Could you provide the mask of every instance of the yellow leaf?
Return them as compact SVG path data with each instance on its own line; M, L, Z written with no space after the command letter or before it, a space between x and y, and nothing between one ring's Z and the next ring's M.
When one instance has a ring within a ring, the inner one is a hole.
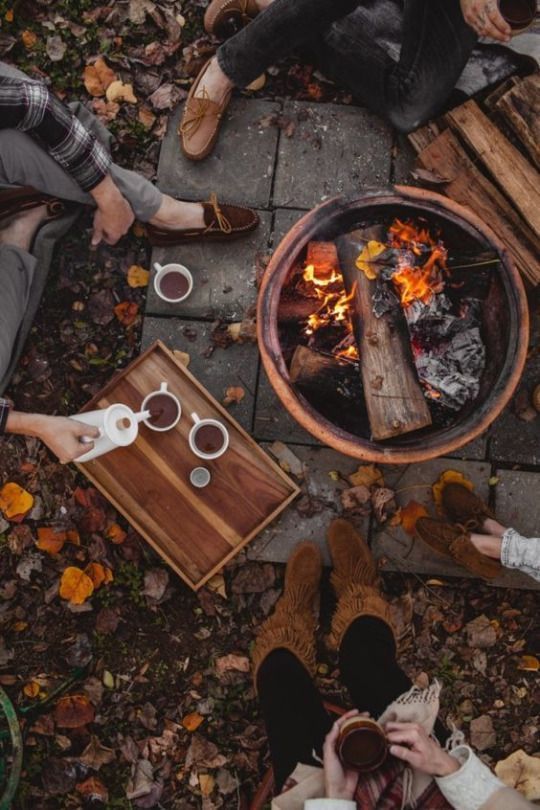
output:
M540 667L540 663L538 659L534 656L530 655L523 655L520 659L517 669L525 671L538 671Z
M111 70L101 56L91 65L87 65L84 70L83 75L83 82L88 93L92 96L103 96L108 88L117 78L115 73Z
M40 690L40 684L36 681L32 680L23 686L23 691L26 696L33 699L39 696Z
M99 563L91 562L85 568L84 572L91 580L95 589L99 588L102 584L113 581L113 575L111 569Z
M223 574L216 574L207 581L206 586L209 590L219 594L222 598L226 599L227 598L225 582Z
M199 774L199 784L202 796L205 797L209 797L211 794L214 788L215 781L212 775L208 774Z
M23 632L28 626L28 622L22 621L18 621L14 623L13 628L15 632Z
M180 350L173 350L174 355L184 366L188 367L191 359L189 353L184 352Z
M267 74L263 73L249 84L245 88L246 90L255 92L261 90L265 86L266 82L266 75Z
M113 544L120 544L124 542L128 534L116 523L112 523L108 528L106 532L106 538L110 540Z
M471 491L474 491L474 484L465 476L461 472L450 469L443 472L437 481L432 486L433 499L439 511L442 511L442 493L447 484L452 483L457 483L462 485Z
M405 532L412 536L415 534L417 520L421 517L428 516L428 513L425 507L421 504L414 500L410 500L405 506L401 508L401 524Z
M122 101L130 103L137 103L137 98L134 96L132 84L125 84L119 80L115 80L107 87L105 95L109 102L117 102Z
M190 732L194 732L204 721L204 717L196 712L186 715L181 721L184 728Z
M59 591L60 597L67 600L73 604L83 604L89 596L91 596L94 590L94 585L92 580L84 571L77 567L73 566L69 566L64 571L61 578Z
M24 30L21 35L21 37L24 47L29 50L33 49L37 45L38 38L35 32L28 30Z
M540 758L526 754L521 748L503 760L498 762L495 766L495 774L508 786L514 788L524 795L529 801L535 801L540 799Z
M0 491L0 508L4 514L5 518L11 519L26 513L32 508L34 501L34 497L18 484L9 482L4 485Z
M370 240L363 248L356 261L356 267L365 274L368 279L373 280L378 276L373 265L377 257L386 250L386 245L374 240Z
M364 465L359 467L356 472L348 476L349 480L353 486L359 486L363 485L369 487L376 484L378 486L384 486L384 480L382 472L378 468L373 465Z
M150 273L139 265L131 265L127 274L127 279L129 286L133 288L140 287L144 287L148 286Z
M51 527L40 527L38 530L38 539L36 543L36 547L51 554L58 554L62 549L67 539L67 533L64 531L57 531Z
M13 9L8 9L6 12L4 17L7 22L13 22L14 18L14 14Z

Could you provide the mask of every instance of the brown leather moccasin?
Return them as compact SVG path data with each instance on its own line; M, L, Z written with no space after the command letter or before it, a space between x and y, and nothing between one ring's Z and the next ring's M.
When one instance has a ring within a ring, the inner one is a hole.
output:
M212 0L207 9L204 16L204 26L207 33L221 39L226 39L248 24L259 12L255 0Z
M468 527L474 529L482 526L486 518L496 518L489 508L481 498L461 484L455 483L449 483L444 488L442 492L442 506L445 513L451 521L462 524L466 523Z
M146 233L151 244L155 246L170 246L195 241L229 241L243 237L257 228L260 220L256 211L246 207L219 203L215 194L211 193L209 202L201 203L203 207L205 226L201 228L183 229L172 230L158 227L149 223L145 224Z
M450 524L433 518L421 517L416 521L416 532L422 541L440 555L459 564L475 575L487 579L492 579L498 576L502 571L502 567L499 562L479 552L471 541L470 534L462 526Z
M43 205L47 205L48 213L47 220L53 219L61 215L65 209L64 203L62 201L42 193L31 186L19 186L0 191L0 220L4 220L15 216Z
M232 90L228 91L220 102L213 101L209 96L204 85L204 76L210 64L211 59L204 65L194 83L186 100L178 130L182 150L189 159L199 161L207 157L213 149L218 136L222 117L230 101Z

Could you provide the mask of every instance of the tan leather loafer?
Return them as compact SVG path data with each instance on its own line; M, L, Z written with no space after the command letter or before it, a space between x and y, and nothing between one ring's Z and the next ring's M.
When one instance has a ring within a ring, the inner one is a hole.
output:
M232 91L228 91L220 102L216 102L210 99L204 85L204 77L211 60L208 61L201 70L192 87L186 101L178 130L182 150L189 159L199 161L207 157L213 149L218 136L222 117L229 103ZM201 95L197 95L201 90Z
M259 12L255 0L212 0L207 9L204 16L204 26L207 33L221 39L226 39L248 24Z
M208 202L202 202L205 226L201 228L183 229L168 229L147 223L145 227L148 239L153 246L170 246L195 241L230 241L245 236L256 228L260 221L257 212L247 207L219 203L215 194L212 193Z

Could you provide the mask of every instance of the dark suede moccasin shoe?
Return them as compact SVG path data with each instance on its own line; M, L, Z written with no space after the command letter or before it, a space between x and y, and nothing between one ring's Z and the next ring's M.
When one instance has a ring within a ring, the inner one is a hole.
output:
M149 223L145 224L146 233L151 244L155 246L171 246L194 241L228 241L237 239L247 235L258 227L260 221L257 212L252 209L246 207L219 203L215 194L211 194L209 201L201 203L203 207L205 226L201 228L172 230L155 226Z
M461 484L455 483L449 483L444 488L442 492L442 506L445 513L452 522L463 524L467 524L467 527L472 529L481 528L486 518L496 518L489 508L481 498Z
M502 573L502 567L499 562L479 552L471 541L469 532L465 531L463 527L427 517L417 519L416 528L416 533L423 542L440 555L459 564L475 575L487 579L493 579Z

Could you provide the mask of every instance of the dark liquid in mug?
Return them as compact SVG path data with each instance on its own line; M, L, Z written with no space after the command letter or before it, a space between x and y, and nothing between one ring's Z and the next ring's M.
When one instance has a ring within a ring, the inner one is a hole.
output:
M511 27L519 29L528 25L534 19L536 8L536 0L500 0L499 7L501 14Z
M370 729L363 729L352 730L342 744L340 753L343 761L348 764L359 769L368 768L373 764L384 758L385 742L381 735Z
M162 294L169 299L178 299L182 297L187 293L189 286L188 279L181 273L174 271L169 271L163 275L159 282L159 287Z
M195 444L198 450L204 453L211 454L217 452L222 448L225 441L224 435L220 428L219 428L214 425L204 425L197 430L194 438Z
M164 394L156 394L148 400L146 407L150 412L149 423L156 427L163 428L171 426L178 416L178 407L176 403L171 397Z

